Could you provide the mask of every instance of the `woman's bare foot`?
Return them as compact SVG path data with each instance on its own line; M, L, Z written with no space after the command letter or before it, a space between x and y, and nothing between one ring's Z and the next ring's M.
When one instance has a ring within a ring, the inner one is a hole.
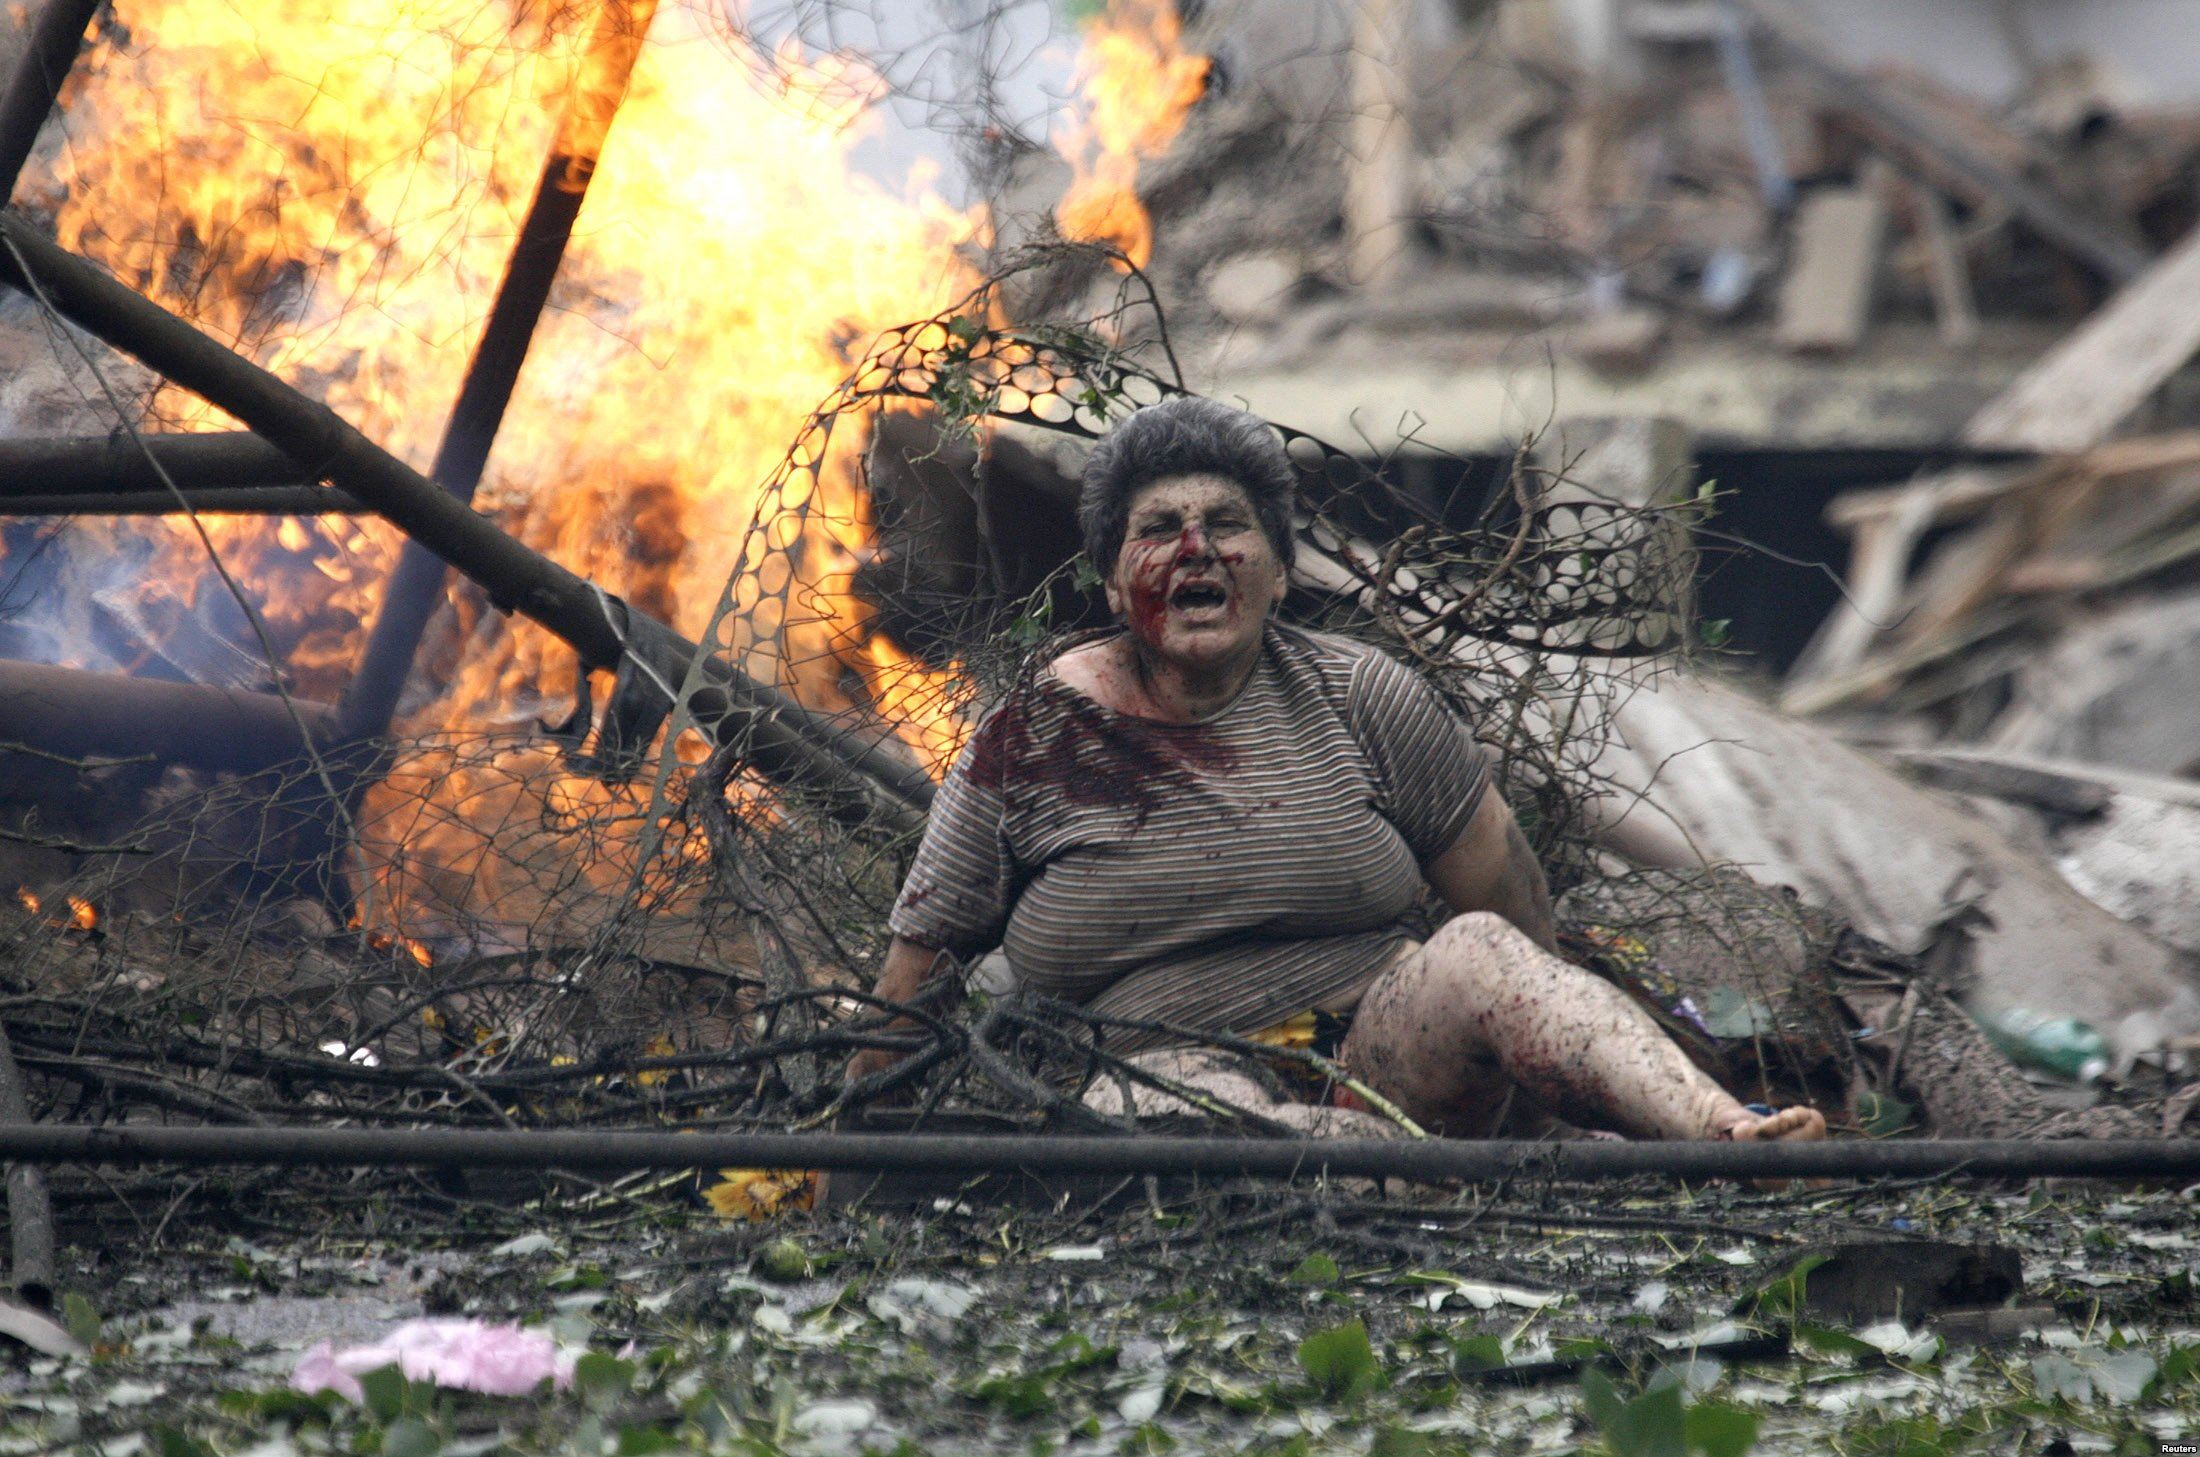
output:
M1820 1140L1826 1136L1826 1121L1821 1113L1807 1106L1793 1106L1762 1115L1743 1109L1735 1120L1715 1129L1712 1136L1717 1139L1736 1141L1791 1141L1800 1142Z
M1714 1129L1712 1138L1735 1141L1786 1141L1803 1142L1823 1139L1827 1135L1824 1116L1809 1106L1795 1106L1760 1114L1746 1107L1739 1110L1739 1116ZM1788 1192L1801 1189L1830 1187L1831 1180L1750 1179L1751 1186L1762 1192Z

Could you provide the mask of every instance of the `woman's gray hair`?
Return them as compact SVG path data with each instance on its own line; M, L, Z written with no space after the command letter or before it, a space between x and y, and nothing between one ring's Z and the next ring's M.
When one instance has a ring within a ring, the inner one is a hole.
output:
M1086 555L1096 569L1108 574L1124 542L1131 503L1141 488L1165 477L1195 474L1219 475L1237 483L1246 493L1280 562L1288 569L1294 557L1293 511L1298 492L1298 476L1276 431L1259 418L1200 396L1173 396L1134 411L1097 443L1084 466L1079 513Z

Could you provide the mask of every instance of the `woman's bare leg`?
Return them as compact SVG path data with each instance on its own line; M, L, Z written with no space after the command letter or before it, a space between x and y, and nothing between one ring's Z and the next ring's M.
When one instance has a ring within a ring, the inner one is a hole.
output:
M1174 1048L1132 1055L1126 1060L1152 1075L1237 1108L1249 1110L1310 1137L1395 1137L1402 1131L1392 1122L1367 1112L1280 1099L1241 1066L1235 1055L1202 1048ZM1128 1106L1133 1117L1152 1117L1172 1113L1205 1113L1193 1100L1143 1084L1130 1082ZM1125 1081L1103 1073L1085 1094L1083 1103L1108 1116L1123 1117L1126 1110Z
M1710 1078L1631 999L1610 984L1545 952L1500 916L1476 912L1455 918L1376 980L1360 1002L1341 1055L1344 1064L1425 1126L1457 1136L1490 1137L1511 1093L1570 1123L1644 1139L1813 1138L1824 1135L1824 1118L1805 1107L1756 1116Z

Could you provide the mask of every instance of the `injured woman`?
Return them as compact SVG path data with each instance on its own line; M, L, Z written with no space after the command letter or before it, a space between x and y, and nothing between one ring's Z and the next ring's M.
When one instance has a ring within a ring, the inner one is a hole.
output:
M878 995L906 1003L935 975L999 946L1022 984L1141 1028L1108 1043L1152 1071L1313 1134L1376 1136L1397 1131L1340 1086L1318 1104L1277 1094L1238 1058L1186 1043L1203 1031L1313 1046L1422 1127L1451 1137L1540 1137L1582 1130L1656 1139L1812 1139L1826 1130L1815 1109L1746 1107L1713 1081L1620 989L1558 958L1546 881L1466 724L1423 677L1371 647L1277 621L1292 559L1296 478L1279 438L1260 420L1208 400L1175 397L1131 414L1092 451L1079 506L1085 548L1120 624L1036 665L982 722L946 778L896 907ZM1177 1111L1169 1095L1102 1083L1088 1099L1108 1113ZM1414 929L1428 891L1453 914L1425 940ZM903 1053L874 1048L855 1059L856 1076L891 1066Z

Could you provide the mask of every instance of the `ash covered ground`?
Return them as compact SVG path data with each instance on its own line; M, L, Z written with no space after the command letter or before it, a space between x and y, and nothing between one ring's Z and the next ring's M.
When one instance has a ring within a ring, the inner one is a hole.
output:
M161 1229L64 1252L62 1315L94 1348L89 1358L13 1356L0 1380L0 1451L124 1454L447 1453L1481 1453L2143 1453L2200 1431L2200 1321L2193 1194L2047 1185L2028 1191L1945 1184L1784 1192L1520 1186L1469 1193L1244 1188L1153 1199L1133 1185L1108 1208L1036 1211L963 1203L735 1223L618 1194L568 1192L534 1209L422 1218L395 1206L319 1230L293 1213L214 1225L181 1213ZM312 1346L367 1343L420 1316L519 1322L554 1339L571 1377L521 1397L489 1397L368 1374L357 1399L295 1392L290 1379ZM1999 1246L1918 1281L1902 1270L1929 1243ZM1934 1313L1932 1290L1995 1313Z

